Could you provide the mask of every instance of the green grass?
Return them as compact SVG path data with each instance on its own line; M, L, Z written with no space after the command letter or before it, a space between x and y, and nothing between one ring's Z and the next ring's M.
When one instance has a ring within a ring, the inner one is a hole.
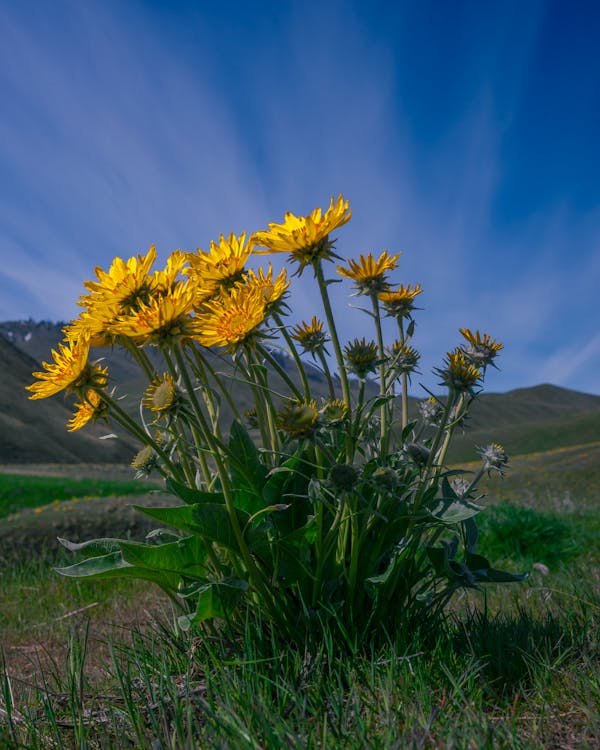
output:
M551 451L555 449L576 446L597 441L600 434L600 411L594 411L589 413L575 414L547 421L520 422L516 420L511 424L502 424L492 425L486 429L468 429L462 434L457 434L448 453L448 460L455 463L471 461L475 458L474 445L483 446L491 442L497 442L503 445L507 452L512 456Z
M514 502L485 510L480 517L480 550L501 567L532 572L526 582L457 595L446 620L435 632L407 633L356 652L339 649L331 633L304 643L285 643L249 615L242 633L205 631L178 632L171 603L154 588L134 581L71 581L52 574L51 566L65 562L66 551L53 552L51 559L21 559L19 564L0 564L0 627L5 664L0 671L0 747L10 750L53 747L104 750L123 748L323 748L327 749L480 748L496 749L593 748L600 746L600 516L597 506L556 510L544 503L538 508ZM560 454L561 461L581 462L581 455ZM533 568L534 561L547 564L549 573Z
M129 481L73 479L62 477L42 477L14 474L0 474L0 518L4 518L23 509L41 507L57 502L88 497L107 497L137 494L157 487L156 485L142 484L138 481L133 480Z

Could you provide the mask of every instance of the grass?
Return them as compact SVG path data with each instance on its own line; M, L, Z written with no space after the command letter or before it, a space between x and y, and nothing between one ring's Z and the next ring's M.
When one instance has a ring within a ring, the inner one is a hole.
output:
M134 581L73 582L52 574L51 565L64 562L64 552L48 551L45 557L4 566L0 608L4 669L0 671L0 748L174 748L466 748L599 748L600 744L600 516L596 508L534 508L513 502L482 513L480 548L502 567L533 571L524 584L489 588L486 595L471 592L456 598L444 624L434 633L412 633L357 652L340 651L329 634L314 642L285 644L249 616L243 633L182 633L176 629L171 604L157 590ZM532 567L537 561L547 564L549 573Z
M61 501L91 497L107 497L139 494L141 487L140 482L134 480L128 481L122 481L95 479L71 479L67 477L42 477L19 474L0 474L0 519L28 508L38 508ZM154 485L146 485L144 489L159 488Z

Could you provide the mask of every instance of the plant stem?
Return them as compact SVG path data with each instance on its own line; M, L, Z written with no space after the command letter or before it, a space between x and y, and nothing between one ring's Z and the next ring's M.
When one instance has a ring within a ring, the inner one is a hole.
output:
M376 294L372 294L371 298L376 329L379 357L380 394L383 398L386 394L385 356L381 318L378 299ZM388 441L387 426L387 418L388 406L385 400L380 407L380 451L382 456L387 455L387 445Z
M311 393L304 365L293 340L281 318L277 313L273 313L273 319L277 325L279 331L282 335L296 364L302 383L304 389L305 397L307 401L311 399Z
M329 329L330 336L337 362L341 381L343 399L348 409L348 413L351 414L351 402L350 391L347 373L336 327L328 291L327 283L324 277L321 260L317 259L313 265L315 274L318 284ZM349 423L346 432L346 457L349 464L352 460L353 452Z

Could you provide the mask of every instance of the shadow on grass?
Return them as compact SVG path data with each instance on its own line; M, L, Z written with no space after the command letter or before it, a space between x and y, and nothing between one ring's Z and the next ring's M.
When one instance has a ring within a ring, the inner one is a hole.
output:
M471 655L481 663L481 675L487 691L496 699L507 698L530 688L546 675L557 670L565 660L575 661L586 648L587 639L593 624L582 622L577 613L571 611L557 615L549 611L535 614L519 608L515 613L501 613L490 615L484 612L472 612L454 623L453 647L457 654Z

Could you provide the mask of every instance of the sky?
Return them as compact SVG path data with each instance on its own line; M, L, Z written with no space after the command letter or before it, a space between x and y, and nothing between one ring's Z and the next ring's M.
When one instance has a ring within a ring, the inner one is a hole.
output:
M597 144L600 131L600 5L594 0L481 0L212 2L175 0L0 0L0 319L70 320L80 312L75 302L97 266L107 269L115 256L128 258L156 245L161 264L174 249L205 249L221 233L262 230L289 211L302 216L342 193L354 210L351 221L335 233L339 255L356 258L360 253L403 252L392 282L423 285L413 343L421 352L421 373L413 376L412 393L421 394L420 383L435 390L437 379L431 372L460 341L459 327L479 328L504 343L498 371L488 372L485 389L499 392L545 382L600 395L600 151ZM373 336L371 319L356 309L349 284L332 286L342 340ZM315 283L307 273L293 282L293 322L322 315Z

